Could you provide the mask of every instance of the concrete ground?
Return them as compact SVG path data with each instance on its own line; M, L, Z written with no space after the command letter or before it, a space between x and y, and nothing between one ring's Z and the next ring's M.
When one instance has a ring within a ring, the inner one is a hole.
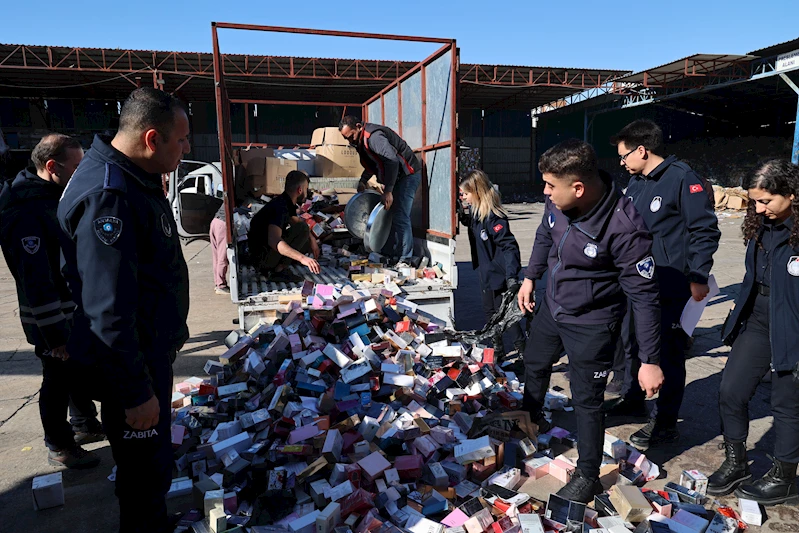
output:
M33 477L58 471L48 464L38 412L38 395L41 367L24 337L19 321L14 282L4 262L0 266L0 410L0 522L0 530L11 529L29 532L65 532L80 533L117 531L118 509L112 483L106 479L111 472L113 462L107 442L87 446L101 455L102 463L95 469L82 472L63 470L66 505L59 508L36 512L31 509L31 481ZM723 233L720 251L716 254L714 271L722 293L709 305L695 334L695 341L688 364L688 382L680 425L681 439L675 445L650 452L648 456L661 467L665 477L648 485L659 487L669 481L678 481L681 470L695 468L709 474L721 463L724 454L718 449L720 438L717 405L718 387L728 348L719 345L719 330L743 278L743 248L740 236L740 216L723 214L720 223ZM191 278L190 339L176 361L175 376L177 380L201 374L206 359L216 357L224 351L223 338L233 327L236 310L227 297L213 294L210 246L205 242L194 242L184 247ZM480 328L484 322L480 304L477 278L470 265L468 243L464 233L455 256L459 266L460 285L456 293L456 320L460 329ZM769 413L769 387L763 384L750 404L752 421L748 445L755 475L762 475L769 466L765 454L771 452L775 438ZM542 204L517 204L510 207L512 228L522 249L522 262L526 263L542 210ZM781 506L768 509L766 525L749 530L776 532L799 531L799 510L795 507ZM524 486L533 495L543 499L559 487L545 478ZM621 438L627 438L639 425L626 423L609 429ZM573 430L573 414L556 413L555 422ZM561 372L553 375L553 385L569 389ZM732 505L736 499L727 497L722 501ZM177 501L170 504L175 508L185 502Z

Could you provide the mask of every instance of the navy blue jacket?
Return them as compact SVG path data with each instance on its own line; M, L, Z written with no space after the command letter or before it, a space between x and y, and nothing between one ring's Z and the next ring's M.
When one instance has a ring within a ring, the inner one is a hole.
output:
M690 282L706 284L713 262L713 256L719 245L720 233L713 203L709 195L711 191L706 181L702 179L686 164L671 156L666 159L647 176L636 175L631 178L626 192L643 218L653 237L653 254L656 263L663 299L684 300L690 296Z
M574 219L558 210L547 197L542 222L537 231L533 249L524 276L532 280L540 279L545 271L549 271L546 295L548 305L555 321L573 324L596 324L611 323L621 319L626 311L628 297L635 314L636 337L640 344L639 357L645 363L658 364L660 352L660 318L659 293L652 250L652 238L643 220L629 200L622 196L612 180L606 179L608 189L602 200L588 214Z
M110 145L110 139L97 136L65 190L58 208L59 222L68 239L63 248L68 281L78 307L75 318L75 331L67 348L74 342L88 343L107 379L126 409L146 402L153 394L146 364L155 358L165 357L182 346L189 336L186 321L189 307L188 272L169 205L162 190L160 175L147 173Z
M509 220L492 212L482 221L471 215L465 215L463 221L469 225L472 262L473 268L478 269L483 289L499 290L508 279L518 279L521 268L519 246L510 228Z
M796 331L799 327L799 248L791 248L787 237L772 243L770 256L772 265L770 277L770 334L772 358L772 368L776 371L792 371L799 362L799 336ZM747 304L755 291L755 259L758 243L753 239L748 244L745 257L746 271L741 288L730 315L724 324L722 338L726 344L731 345L739 332L744 322L751 314L752 306ZM791 227L796 222L789 218L785 223Z
M21 323L27 339L30 344L51 350L67 344L75 305L72 300L68 286L61 273L61 231L55 214L63 189L54 183L41 179L32 168L21 171L11 184L0 214L0 241L6 261L16 283Z

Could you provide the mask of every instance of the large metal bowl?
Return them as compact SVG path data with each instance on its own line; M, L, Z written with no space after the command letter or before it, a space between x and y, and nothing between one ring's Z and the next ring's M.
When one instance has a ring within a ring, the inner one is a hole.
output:
M365 248L370 252L380 252L388 240L392 224L393 212L385 209L384 204L380 203L374 207L367 220L366 230L363 239Z
M370 190L366 190L355 195L350 199L345 208L345 223L350 233L357 238L364 239L369 218L375 208L381 202L381 195L375 191Z

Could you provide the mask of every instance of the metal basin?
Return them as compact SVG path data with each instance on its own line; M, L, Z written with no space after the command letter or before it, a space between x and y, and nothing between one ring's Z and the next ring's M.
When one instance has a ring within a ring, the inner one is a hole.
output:
M365 248L370 252L380 252L388 240L392 224L393 212L385 209L384 204L379 203L373 209L368 218L365 233L363 239Z
M350 233L357 238L364 239L369 218L376 206L380 203L381 195L375 191L367 190L353 196L346 205L345 210L345 223Z

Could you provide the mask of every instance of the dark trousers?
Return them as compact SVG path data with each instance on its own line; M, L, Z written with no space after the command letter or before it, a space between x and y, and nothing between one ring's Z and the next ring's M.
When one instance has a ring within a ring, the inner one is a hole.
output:
M487 321L499 310L502 300L504 294L507 289L504 283L498 290L482 288L481 295L483 309L486 316ZM512 341L515 345L525 340L525 335L520 323L518 323L510 327L508 331L512 337ZM496 345L502 342L502 337L500 336L496 339L492 339Z
M757 295L750 315L744 323L740 333L734 344L723 372L719 393L719 409L723 434L726 439L736 442L745 442L748 436L749 422L748 404L753 396L762 377L771 371L771 349L769 333L769 297ZM790 463L799 463L799 388L790 371L780 372L771 372L771 404L776 435L774 454L776 459Z
M524 354L525 374L524 409L530 412L533 420L540 417L546 393L548 389L553 366L558 360L565 349L569 357L570 383L573 404L577 416L578 434L578 468L587 477L598 478L602 457L604 434L604 418L601 410L608 373L612 367L615 348L619 334L619 323L591 325L566 324L554 321L545 299L539 303L540 307L533 320L530 338Z
M685 352L687 344L687 336L680 326L680 317L687 301L683 299L674 300L662 299L661 340L660 366L664 375L664 382L650 416L665 426L674 426L677 422L685 388L686 373L685 362ZM632 310L629 306L622 324L622 335L626 359L625 383L623 391L625 401L636 402L645 402L645 393L638 384L637 374L641 364L638 354L638 346L635 336L635 325Z
M144 431L134 430L125 423L126 416L124 407L119 403L113 391L106 391L102 404L102 419L117 467L115 489L120 505L120 533L160 533L169 531L165 496L171 486L173 457L170 428L171 420L172 356L167 353L151 358L147 366L153 389L160 406L159 422L155 427Z
M305 254L310 253L310 229L306 223L302 222L293 224L283 232L282 238L287 244L299 252ZM289 265L293 262L290 258L283 256L277 251L270 247L268 250L262 251L260 256L256 259L256 264L261 272L266 274L272 271L279 265Z
M40 391L39 405L40 415L45 436L45 443L48 448L55 451L73 448L75 444L74 439L74 430L85 431L97 428L97 410L90 396L82 391L89 390L81 385L83 377L77 363L71 360L63 361L51 356L49 350L41 346L35 346L35 353L42 363L43 369L43 379ZM67 420L68 409L71 417L71 425Z

